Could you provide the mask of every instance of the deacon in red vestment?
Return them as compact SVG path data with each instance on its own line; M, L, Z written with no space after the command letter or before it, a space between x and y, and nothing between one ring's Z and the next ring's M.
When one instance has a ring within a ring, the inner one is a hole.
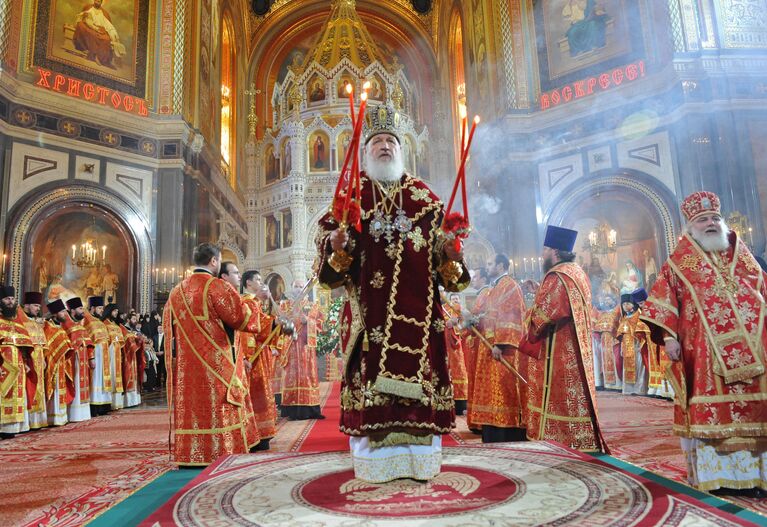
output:
M72 358L75 386L75 392L74 399L68 407L68 419L71 423L91 419L90 402L90 375L91 369L95 368L94 346L83 324L85 313L84 307L79 297L73 297L66 302L69 313L69 317L62 322L62 326L66 331L75 352Z
M75 351L62 324L69 319L65 304L62 300L58 299L46 305L51 317L45 322L44 329L47 342L45 381L48 423L54 426L62 426L68 422L68 406L74 399L75 390L74 381L74 371L72 361Z
M28 365L28 358L34 346L24 325L18 321L18 305L15 290L12 286L0 286L0 434L11 435L29 430L27 407L26 377L31 370Z
M655 342L665 341L665 350L672 362L667 371L675 392L674 433L682 438L682 448L687 454L689 482L703 490L720 489L751 489L755 496L764 497L767 485L767 376L765 372L767 337L765 326L767 288L764 273L747 247L722 219L719 197L710 192L695 192L683 201L682 210L687 221L684 235L668 260L663 266L646 302L642 318L652 327Z
M471 415L469 419L472 425L480 425L483 443L525 440L525 425L522 414L522 403L526 391L518 379L500 360L503 354L507 354L506 360L519 372L527 369L527 357L512 353L512 349L518 347L523 333L522 321L525 313L524 297L520 286L508 273L509 261L504 254L496 254L496 265L501 274L495 282L486 301L485 315L479 321L478 328L486 340L494 346L491 350L483 341L477 349L475 379Z
M172 419L171 432L171 454L174 462L180 465L208 465L222 455L246 453L260 441L248 389L243 357L234 350L234 335L236 330L256 331L259 320L242 301L236 290L228 283L216 277L220 268L221 256L219 247L205 242L195 248L193 260L197 268L171 291L162 317L165 339L165 357L168 376L168 401ZM171 341L175 341L176 363L173 368Z
M467 419L468 428L475 433L481 433L480 425L472 422L473 408L475 397L475 386L477 358L481 347L486 346L471 328L478 325L479 321L484 316L491 288L488 282L488 274L486 268L480 268L472 279L472 285L478 292L473 304L467 311L462 324L465 347L464 345L468 382Z
M554 440L576 449L590 451L608 451L601 437L597 414L591 344L592 331L590 281L582 268L574 262L575 256L573 252L577 231L554 226L548 226L542 254L546 273L537 294L526 325L526 337L519 347L521 351L533 357L529 362L527 438L533 440Z
M29 371L26 378L27 396L27 406L30 429L38 429L49 426L46 408L45 385L45 358L47 351L47 340L43 328L41 313L42 293L33 291L24 293L23 310L18 310L18 321L26 328L34 347L28 358Z
M270 441L275 435L277 414L271 386L270 366L271 354L266 347L267 339L276 337L277 333L272 333L274 318L262 312L262 300L268 299L268 289L264 285L258 271L247 271L242 277L246 292L242 297L242 301L258 319L254 332L236 331L235 336L235 346L237 354L243 357L248 375L248 388L260 441L252 450L268 450ZM241 280L239 270L233 262L223 262L219 276L238 290Z
M293 420L325 419L321 413L316 348L316 337L322 323L322 313L306 300L298 298L303 288L301 282L295 282L289 296L292 299L281 301L280 311L285 318L293 323L294 330L291 336L285 341L284 370L281 403L281 415Z
M443 305L445 322L446 327L445 332L446 343L448 354L448 363L454 398L456 415L462 415L467 411L468 388L468 382L463 345L463 339L460 328L461 310L460 297L456 294L451 294L449 303Z
M401 117L391 105L381 105L371 109L366 117L364 171L361 175L361 232L341 229L330 213L320 220L317 267L320 282L330 287L346 286L347 298L341 321L341 340L347 362L341 390L341 431L351 436L350 444L356 477L369 482L384 482L399 478L431 479L439 472L441 464L441 434L448 433L454 425L454 404L449 375L439 285L450 291L462 290L469 283L469 273L453 243L448 243L440 228L443 214L442 203L423 181L404 172L399 126Z

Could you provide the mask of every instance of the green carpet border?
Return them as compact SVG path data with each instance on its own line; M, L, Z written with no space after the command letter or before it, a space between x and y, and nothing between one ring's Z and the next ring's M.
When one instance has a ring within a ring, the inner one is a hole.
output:
M173 470L164 474L86 524L90 527L112 527L117 525L125 527L137 526L187 484L201 473L203 469L195 469ZM640 467L609 455L598 453L590 453L593 457L615 467L657 483L672 491L687 495L718 509L759 525L767 526L767 518L727 501L646 470Z
M180 490L202 472L204 468L194 469L172 470L160 476L86 524L90 527L133 527L138 525L146 518L168 501Z
M741 507L735 504L712 495L695 489L685 484L671 480L633 464L603 453L588 453L593 457L627 472L637 475L661 485L670 490L689 496L715 508L759 525L767 526L767 518L759 514Z

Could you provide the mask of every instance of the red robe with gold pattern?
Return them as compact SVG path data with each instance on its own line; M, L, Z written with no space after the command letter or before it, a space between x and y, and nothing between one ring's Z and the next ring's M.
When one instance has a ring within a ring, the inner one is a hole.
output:
M172 420L172 436L171 453L175 463L183 465L208 465L224 454L247 453L260 440L253 413L243 357L234 350L234 330L257 331L259 318L250 311L232 285L205 272L197 271L177 285L171 292L163 314L163 327L165 335L165 357L168 376L168 399ZM174 369L172 362L172 339L176 342L176 364Z
M90 400L90 368L89 363L90 359L94 358L94 346L82 321L76 322L71 318L67 318L61 325L65 330L75 352L72 356L73 372L74 370L74 361L78 361L79 369L80 402L83 404L88 404Z
M595 337L600 343L598 350L593 351L601 354L601 361L604 384L606 388L612 388L619 387L619 382L621 381L616 364L616 358L615 351L616 343L615 332L620 316L620 307L606 311L601 311L595 310L593 321L593 330Z
M113 381L113 391L116 393L124 393L123 372L123 348L125 344L125 339L121 327L116 323L108 319L103 322L108 330L110 345L113 345L115 363L114 367L115 375Z
M48 320L43 327L47 341L45 376L46 400L50 400L54 393L54 389L58 386L59 407L66 409L66 405L73 401L75 393L71 356L74 355L74 350L65 330L60 325Z
M133 331L129 330L121 324L119 327L122 333L123 338L122 359L122 373L124 393L133 392L140 393L141 389L141 380L139 377L139 371L143 372L143 366L141 369L138 364L144 364L143 341Z
M607 450L599 430L595 393L591 337L592 332L590 283L588 277L578 264L571 262L556 264L546 275L538 291L527 322L526 340L519 348L534 357L529 362L528 410L527 437L532 440L553 440L580 450ZM529 351L531 342L537 344L537 353Z
M361 178L361 233L350 227L350 241L346 249L353 259L348 272L338 273L327 262L332 253L329 236L338 226L330 213L321 219L318 237L318 274L320 282L331 287L346 286L347 296L340 323L342 347L347 362L341 392L341 431L351 436L367 436L373 441L394 441L398 444L414 444L433 434L447 433L454 425L454 404L448 369L444 329L438 285L442 285L449 291L456 291L468 285L470 274L462 262L443 262L443 242L439 229L443 214L442 203L423 181L405 174L385 200L379 185L362 173Z
M688 235L684 236L669 259L663 266L644 306L641 317L653 328L653 337L659 344L665 334L679 341L681 348L681 360L672 362L665 372L675 391L674 433L682 437L718 440L717 451L756 450L758 441L763 441L767 435L767 376L765 372L767 337L765 326L767 288L764 274L748 248L731 231L729 249L722 253L707 253Z
M311 308L307 300L302 300L299 306L295 306L291 300L281 302L280 311L288 318L293 321L295 327L294 334L283 342L287 347L284 352L284 372L281 403L283 407L305 406L310 407L320 406L319 382L316 355L316 339L318 324L321 320Z
M640 311L636 310L630 315L622 317L617 326L616 337L620 340L621 354L623 361L623 382L630 384L641 383L642 379L637 379L636 362L636 343L641 354L643 363L648 372L648 383L653 370L650 361L650 356L656 356L656 344L650 339L650 330L646 323L640 320Z
M460 306L453 306L450 304L442 304L445 311L445 321L454 320L457 324L452 327L445 326L445 336L448 355L448 363L450 376L453 387L454 400L459 401L466 401L468 398L468 381L463 346L463 341L461 332L457 325L460 315Z
M38 413L46 410L45 383L45 359L47 342L42 325L35 320L30 318L22 309L18 309L17 321L21 323L26 328L34 347L28 358L28 363L30 370L27 374L26 378L27 396L27 407L30 413ZM30 428L39 428L44 425L30 422Z
M240 354L252 364L249 374L249 391L257 428L261 440L272 438L276 432L277 413L272 390L271 352L266 341L270 336L274 317L263 313L260 302L253 294L245 294L242 298L243 304L247 305L258 321L256 331L252 332L237 331L236 336L236 346ZM274 339L278 336L275 332Z
M475 397L474 393L475 387L477 367L477 359L482 348L487 348L469 327L464 333L465 337L464 344L465 356L467 369L468 383L467 420L467 424L470 429L477 429L480 425L471 421L472 411ZM491 286L484 286L479 292L472 307L470 315L479 316L484 316L491 289Z
M469 420L474 425L488 425L501 428L525 428L522 415L523 388L514 374L499 361L494 359L487 345L480 343L477 352L473 398ZM525 311L524 299L520 285L507 274L500 277L493 286L486 301L485 316L480 319L479 330L489 342L507 352L518 346L523 334L522 322ZM515 353L505 357L517 371L524 375L527 368L527 358Z
M26 407L26 378L25 355L29 355L34 346L24 325L15 319L8 319L0 316L0 426L19 424L24 421L24 414Z

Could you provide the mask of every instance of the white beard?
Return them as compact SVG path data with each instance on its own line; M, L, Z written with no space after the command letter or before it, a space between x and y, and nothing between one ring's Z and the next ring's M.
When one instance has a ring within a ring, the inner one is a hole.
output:
M708 234L704 232L702 233L697 233L693 230L691 234L693 238L706 252L720 252L729 249L728 231L727 227L719 233L714 233Z
M378 160L366 155L365 166L367 175L373 179L385 183L391 183L398 182L404 173L404 162L401 156L396 156L389 160Z

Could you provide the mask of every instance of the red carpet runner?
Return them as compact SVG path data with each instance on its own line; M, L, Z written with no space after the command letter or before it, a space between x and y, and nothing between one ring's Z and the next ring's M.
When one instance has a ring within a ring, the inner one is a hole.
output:
M340 383L335 382L322 411L326 418L315 422L312 428L298 449L299 452L318 452L343 451L349 449L348 437L339 431L340 413ZM450 434L444 434L443 439L443 446L455 446L459 444Z

